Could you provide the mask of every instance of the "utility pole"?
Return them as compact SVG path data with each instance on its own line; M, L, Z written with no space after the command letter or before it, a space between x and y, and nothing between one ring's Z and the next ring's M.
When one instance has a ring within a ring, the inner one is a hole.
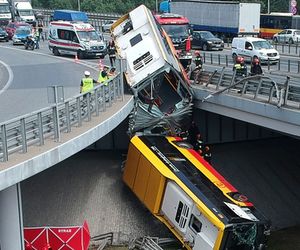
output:
M78 0L78 11L80 11L80 0Z
M270 0L268 0L268 14L270 14Z

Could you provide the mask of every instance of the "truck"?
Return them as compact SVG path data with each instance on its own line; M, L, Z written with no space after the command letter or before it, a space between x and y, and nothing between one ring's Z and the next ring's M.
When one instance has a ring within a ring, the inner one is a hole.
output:
M192 54L190 53L191 45L191 39L190 34L191 36L189 20L186 16L170 13L163 13L161 14L156 14L155 17L158 22L163 28L171 39L173 44L175 48L180 61L184 67L190 62L192 58Z
M11 3L11 10L13 17L14 20L17 21L21 21L34 25L36 24L36 19L34 14L33 9L31 5L31 1L25 0L11 0L10 5Z
M12 20L12 16L10 10L9 2L6 0L0 0L0 26L5 26Z
M172 13L187 16L189 19L193 30L202 31L209 31L221 38L232 38L241 35L258 35L260 30L260 3L241 3L237 1L214 1L192 0L174 0L161 3L160 6L160 10L164 12L168 11Z
M86 13L81 11L67 10L55 10L51 19L53 20L51 21L57 21L61 20L66 21L75 21L88 22L88 17Z

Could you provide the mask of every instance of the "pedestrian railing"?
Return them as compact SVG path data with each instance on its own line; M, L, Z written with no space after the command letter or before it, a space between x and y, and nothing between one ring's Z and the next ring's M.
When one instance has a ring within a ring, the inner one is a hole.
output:
M266 69L269 71L279 71L289 73L300 74L300 60L296 59L280 59L277 63L271 62L273 61L268 61L263 65L262 65L264 69ZM212 53L203 52L202 54L203 60L204 63L208 64L224 66L229 67L233 67L233 60L231 55L227 55ZM248 68L250 71L250 64Z
M37 145L41 146L45 144L45 139L50 138L55 141L59 141L61 132L70 133L73 126L82 126L83 121L90 121L93 115L98 116L115 102L124 98L124 94L123 83L121 79L121 74L119 74L109 81L107 85L101 84L95 87L92 92L80 94L65 101L23 116L10 120L6 122L0 123L0 161L6 162L11 154L18 152L26 153L29 146L33 145Z
M290 77L286 77L285 81L279 83L267 76L263 75L257 75L245 77L236 75L235 71L228 71L224 66L222 70L208 71L204 71L199 74L197 81L195 81L194 86L204 86L204 87L216 90L206 98L203 99L205 100L213 96L224 92L240 96L244 98L253 99L257 101L274 104L280 107L285 107L295 109L300 109L300 85L291 81Z

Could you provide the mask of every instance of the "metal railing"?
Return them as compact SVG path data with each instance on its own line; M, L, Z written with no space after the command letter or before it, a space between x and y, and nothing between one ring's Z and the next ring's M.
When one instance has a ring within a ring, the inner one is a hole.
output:
M101 84L95 87L92 92L77 95L62 102L20 117L1 123L0 124L0 161L6 162L11 154L18 152L26 153L30 145L37 145L41 146L45 144L45 139L49 138L58 141L60 132L70 133L73 126L82 126L83 121L91 121L92 115L99 116L100 112L105 112L108 107L118 100L124 100L124 91L123 87L122 74L119 74L110 80L107 85Z
M279 71L289 73L300 74L300 60L294 59L281 59L276 63L270 61L266 62L266 63L264 68L268 70L269 71ZM211 53L207 53L203 52L202 54L203 60L204 63L208 64L217 65L229 67L233 67L233 60L231 55L226 55ZM250 66L248 68L250 71Z
M257 101L274 104L280 107L282 106L295 109L300 109L300 85L295 83L291 82L290 77L286 77L285 81L280 83L276 82L268 76L261 75L249 76L248 77L236 76L235 71L229 71L224 67L221 71L215 70L214 72L204 71L199 75L197 81L195 82L195 86L203 86L217 90L208 96L203 101L217 94L224 92L230 93L236 95L242 96L244 98L253 99Z
M121 15L115 14L95 13L87 13L89 19L89 23L90 23L94 26L96 30L102 31L102 26L105 20L116 20L121 17ZM43 9L35 9L34 11L35 13L39 13L41 14L43 18L41 20L44 26L44 27L48 27L49 24L51 20L51 16L53 15L54 11L55 10Z

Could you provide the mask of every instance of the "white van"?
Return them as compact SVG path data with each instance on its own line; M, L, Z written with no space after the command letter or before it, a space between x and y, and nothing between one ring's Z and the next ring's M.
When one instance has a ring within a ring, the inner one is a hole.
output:
M82 22L58 21L54 21L50 23L48 31L48 41L49 49L57 56L61 54L77 55L79 59L91 56L100 56L102 59L107 54L107 50L105 42L104 42L91 24Z
M258 58L262 63L268 63L268 61L271 63L276 63L279 61L280 57L278 51L273 48L273 47L267 40L259 38L253 37L234 37L232 43L232 57L234 58L237 56L241 56L245 58L245 60L250 61L254 58Z

